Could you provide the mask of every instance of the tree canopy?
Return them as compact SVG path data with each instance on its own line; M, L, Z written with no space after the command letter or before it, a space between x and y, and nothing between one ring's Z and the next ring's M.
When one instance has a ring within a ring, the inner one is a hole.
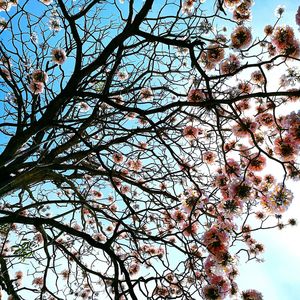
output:
M293 110L300 98L299 41L296 25L300 25L300 8L288 25L281 24L284 7L278 7L274 17L255 37L251 23L252 0L163 0L106 0L0 0L0 113L0 291L10 299L187 299L223 299L227 297L248 300L264 299L260 290L240 290L236 282L239 261L262 260L263 242L254 240L253 231L296 225L296 219L282 221L281 217L293 201L293 194L288 185L289 180L299 180L300 113ZM281 177L271 171L275 165L283 169Z

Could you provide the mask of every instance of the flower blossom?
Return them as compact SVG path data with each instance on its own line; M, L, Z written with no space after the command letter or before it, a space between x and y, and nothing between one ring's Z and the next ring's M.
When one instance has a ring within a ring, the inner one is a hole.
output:
M215 255L221 252L227 252L228 244L228 236L226 232L222 230L221 230L215 226L213 226L203 234L203 243L211 253Z
M7 23L5 19L1 17L0 18L0 30L3 30L7 28Z
M195 127L191 126L186 126L183 130L183 136L187 139L191 141L192 140L194 140L198 138L199 134L199 129Z
M256 153L257 154L254 154L249 157L248 158L249 162L248 163L248 170L251 171L262 171L266 165L266 159L265 157L261 155Z
M244 49L246 48L250 45L252 38L251 30L244 26L239 26L232 32L231 36L231 40L233 48L240 49Z
M33 82L38 83L46 83L48 81L48 77L47 73L41 70L35 70L34 72L33 70L32 76L31 74L32 80Z
M242 295L242 300L263 300L263 295L259 292L255 290L252 289L250 290L243 291L241 297Z
M287 189L281 184L277 184L272 192L270 192L261 197L261 204L265 209L271 213L277 214L281 214L283 213L287 210L293 199L293 195L291 191Z
M188 101L191 102L195 103L197 102L201 102L205 100L205 95L202 89L191 89L188 94Z
M122 154L118 153L114 153L113 156L113 161L118 164L123 162L124 158Z
M57 64L60 65L61 65L65 62L67 58L66 54L64 50L59 48L57 48L52 50L52 61Z
M228 74L236 72L240 66L240 63L239 59L236 55L232 54L230 54L229 57L222 62L221 62L220 66L220 70L221 74Z
M277 139L276 138L274 143L275 145L274 150L275 154L276 154L281 157L284 161L290 161L294 160L299 151L299 147L298 147L293 139L288 136L287 136L283 138L279 137Z
M299 27L300 29L300 7L299 5L297 12L295 16L295 19L296 23Z
M142 161L140 160L129 160L127 163L128 166L130 170L137 172L141 170L142 168Z
M40 0L40 2L41 2L45 5L49 5L54 1L52 0Z
M140 93L142 100L149 101L151 101L153 98L153 93L151 89L152 88L142 88L140 91Z
M215 153L211 151L205 151L207 152L203 153L203 162L208 163L206 164L211 164L215 162L216 157L216 153Z
M40 82L31 82L29 86L30 91L34 94L39 94L43 93L44 89L44 84Z

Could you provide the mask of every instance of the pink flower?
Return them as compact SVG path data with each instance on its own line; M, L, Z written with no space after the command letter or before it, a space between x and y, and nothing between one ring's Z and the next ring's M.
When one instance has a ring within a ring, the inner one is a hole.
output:
M173 220L177 223L181 223L188 218L187 217L185 214L185 213L178 209L176 209L172 214L171 216Z
M149 101L151 101L153 98L153 93L151 89L152 88L142 88L140 91L140 93L142 100Z
M277 184L274 189L274 190L262 196L261 201L261 205L267 210L271 213L277 214L281 214L285 212L287 210L291 203L293 199L293 195L291 191L287 189L281 184Z
M295 142L291 137L287 136L283 138L278 137L275 141L274 144L275 144L274 151L277 155L281 157L284 161L290 161L294 160L299 151L299 146L298 148Z
M235 197L234 199L229 199L231 198L225 199L224 200L219 206L219 210L220 208L223 212L224 216L229 218L237 215L241 214L243 210L243 202L239 199Z
M195 127L191 126L186 126L183 130L183 135L186 139L191 140L197 139L197 138L199 134L199 129Z
M21 271L19 271L15 273L15 276L17 280L21 280L23 277L23 272Z
M300 7L299 5L297 12L297 14L295 16L296 23L299 27L300 25Z
M253 134L258 127L258 123L248 117L245 118L242 118L240 123L237 124L232 127L232 132L238 137L245 137L251 134L249 133L252 132L253 132Z
M181 229L182 231L185 236L190 236L196 234L198 230L198 225L194 222L190 221L186 221L182 224Z
M182 5L181 12L182 10L182 13L190 15L193 11L194 7L194 2L196 1L192 0L185 0Z
M248 157L249 161L248 166L248 170L251 171L259 171L263 170L266 165L266 158L263 156L258 154L254 154L250 156L252 157Z
M255 83L260 85L264 83L265 79L262 72L260 71L254 71L251 75L251 80Z
M124 81L128 79L129 77L128 73L125 71L119 70L117 74L118 77L120 81Z
M232 32L231 37L232 46L237 49L243 49L247 48L250 45L252 38L251 30L244 26L239 26Z
M101 199L102 197L102 193L99 191L93 189L91 192L92 196L97 199Z
M141 160L129 160L127 163L128 166L130 170L138 172L139 171L142 169L142 164Z
M216 154L215 153L211 151L206 151L208 152L204 152L203 155L203 162L206 162L204 163L210 164L214 163L216 158Z
M224 2L225 6L230 7L231 7L235 6L241 2L241 0L224 0Z
M200 89L191 89L188 94L188 101L191 102L201 102L205 100L205 96L204 92Z
M299 58L300 54L300 46L298 40L294 39L291 43L287 44L283 50L282 48L281 54L283 54L290 57L295 58Z
M101 233L96 233L93 237L96 241L101 242L102 242L106 241L106 237Z
M218 229L215 225L208 230L204 233L203 238L203 243L212 254L216 254L220 252L227 252L228 242L228 236L225 231Z
M11 8L11 7L15 5L16 4L12 1L5 0L1 0L0 3L0 12L2 11L6 11L8 12Z
M43 277L36 277L38 278L34 278L34 280L32 282L33 285L37 286L42 287L44 283L44 281Z
M219 187L219 188L226 187L227 185L228 180L229 180L227 176L224 174L219 174L221 175L217 175L214 180L214 186Z
M31 82L29 86L29 88L33 94L38 94L43 93L44 89L44 84L40 82Z
M62 65L66 60L67 59L66 54L64 50L59 48L57 48L52 50L52 61L59 65Z
M129 186L125 185L121 187L120 192L123 194L125 194L129 192L130 190Z
M32 76L31 74L32 80L33 82L38 83L46 83L48 81L48 77L47 73L41 70L35 70L34 72L33 70Z
M225 166L225 171L227 174L228 175L239 176L241 171L240 166L240 164L233 159L232 158L228 158L230 159L227 159L227 162Z
M113 161L118 164L123 162L124 158L122 154L118 153L114 153L113 156Z
M46 5L50 5L53 1L54 0L41 0L39 1Z
M271 25L266 25L264 29L264 33L268 36L270 36L273 32L273 26Z
M231 199L235 199L235 198L243 200L247 200L251 198L253 193L252 189L252 185L250 181L246 179L245 180L241 179L236 179L230 184L229 193Z
M255 290L251 289L253 290L247 290L242 292L242 296L241 294L243 300L263 300L263 295L259 292Z
M223 47L222 49L218 44L211 44L213 45L209 45L206 52L206 58L208 62L213 63L217 63L221 61L224 57L225 52Z
M221 74L228 74L236 72L237 70L240 66L240 62L237 56L233 54L231 54L227 59L222 62L221 62L220 66L220 70Z
M0 18L0 30L5 30L7 27L7 23L5 19L1 17Z
M268 127L272 127L274 125L274 121L273 116L271 113L264 112L266 113L259 114L256 118L256 119L260 124Z
M128 271L130 275L134 275L138 273L140 269L140 265L136 263L132 263L128 268Z
M274 31L273 34L272 38L272 42L276 47L279 50L283 50L287 45L292 43L294 40L294 32L292 27L286 25L284 26L277 26Z
M220 300L224 299L224 298L221 293L220 288L218 285L212 284L210 284L203 287L202 291L204 298L202 299L215 299Z

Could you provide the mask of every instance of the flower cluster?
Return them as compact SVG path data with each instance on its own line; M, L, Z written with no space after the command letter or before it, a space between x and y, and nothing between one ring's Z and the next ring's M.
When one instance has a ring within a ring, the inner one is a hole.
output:
M293 28L287 25L283 26L277 26L274 31L272 37L272 44L275 45L277 52L281 54L286 55L290 57L297 58L300 56L300 46L298 40L295 38Z
M234 54L230 54L228 58L224 60L220 63L220 73L223 74L230 74L236 72L239 68L241 64L239 58Z
M250 46L252 40L252 36L251 31L250 29L244 26L239 26L232 32L231 37L232 47L236 49L245 49Z
M52 61L57 64L60 65L61 65L65 62L67 58L66 53L63 49L57 48L56 48L52 50Z
M48 77L47 73L39 69L34 71L33 72L31 76L31 82L29 86L29 88L33 94L38 94L43 93L44 89L44 84L48 81Z
M244 0L236 6L233 12L233 19L239 22L247 21L251 20L251 9L250 9L253 4L253 0Z
M182 5L181 9L182 13L186 14L191 15L194 9L194 5L196 1L197 0L185 0L182 4Z
M152 88L142 88L140 91L140 93L142 100L147 101L151 101L153 98L153 93L151 89Z
M205 51L203 51L200 58L202 62L208 70L213 69L217 63L218 63L224 58L225 52L224 48L220 45L216 43L209 45Z
M0 12L3 11L9 11L13 6L17 6L18 2L18 0L0 0Z
M281 214L285 212L287 210L293 199L293 193L281 184L277 184L274 189L274 190L262 196L261 201L261 205L268 211L273 214Z

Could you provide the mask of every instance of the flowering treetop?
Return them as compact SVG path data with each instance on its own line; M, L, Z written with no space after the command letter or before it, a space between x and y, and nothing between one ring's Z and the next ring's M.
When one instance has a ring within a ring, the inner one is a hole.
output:
M265 245L253 238L254 231L296 225L294 218L284 222L280 219L293 200L293 193L288 187L288 180L299 180L300 113L292 110L300 100L299 37L293 26L300 25L300 7L290 24L282 24L283 6L276 9L277 16L256 37L251 26L253 0L181 1L135 1L67 0L0 1L0 44L1 135L0 174L0 287L9 299L222 299L228 297L249 300L263 299L262 291L240 290L236 282L239 261L260 260ZM281 167L282 178L271 172L274 165Z

